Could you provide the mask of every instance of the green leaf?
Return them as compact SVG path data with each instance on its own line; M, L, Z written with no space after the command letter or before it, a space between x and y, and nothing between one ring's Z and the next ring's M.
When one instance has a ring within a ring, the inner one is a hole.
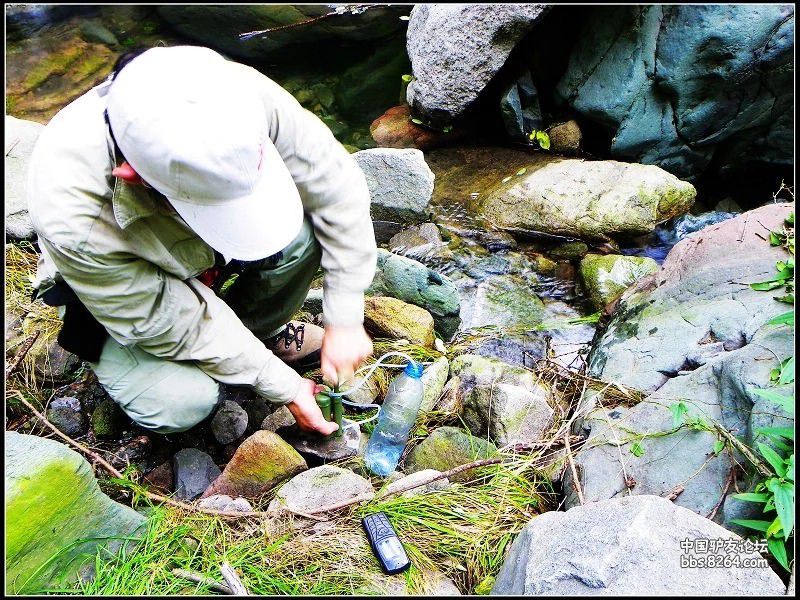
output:
M411 74L403 74L401 77L402 81L405 82L411 82L413 78L413 75Z
M750 284L750 286L753 290L760 291L769 291L781 287L786 284L786 279L784 278L782 279L775 279L757 283Z
M781 368L780 378L778 383L782 385L794 382L794 377L795 361L794 356L791 356Z
M768 495L763 493L741 493L739 494L734 494L730 497L737 499L748 502L765 503L768 499Z
M423 124L421 120L416 118L411 118L411 122L418 125L422 125Z
M793 211L785 220L785 223L790 225L794 225L794 220L795 216Z
M757 429L755 434L762 434L772 439L779 437L785 438L790 440L794 440L794 429L790 427L766 427Z
M644 450L640 443L636 442L631 445L630 451L634 456L639 457L643 455L644 454Z
M794 326L794 310L791 310L775 317L766 322L767 325L780 325L785 324Z
M782 532L782 525L779 518L777 516L772 522L765 533L767 538L771 538L777 536L778 533Z
M773 493L776 509L784 534L784 538L788 539L791 534L794 527L794 486L790 483L777 480L771 480L767 482L767 488Z
M785 396L773 390L756 388L748 388L751 393L776 403L787 412L794 415L794 396Z
M780 246L782 243L782 235L777 232L771 231L769 236L770 246Z
M776 296L773 298L777 301L787 304L794 304L795 302L794 293L790 293L782 296Z
M714 446L713 451L715 455L719 455L724 449L726 443L722 440L716 440L714 444Z
M542 131L537 131L536 136L536 140L542 149L547 150L550 148L550 140L549 136L546 132Z
M681 426L684 421L684 416L687 414L688 410L684 402L680 400L680 402L671 404L671 410L673 418L673 428L677 428Z
M524 167L517 171L516 175L519 176L524 175L528 169Z
M772 448L763 443L759 442L757 445L761 454L773 468L774 471L782 478L786 473L786 467L784 463L784 459L779 456Z
M795 476L794 459L794 453L792 453L786 462L787 468L786 474L784 478L794 483Z
M735 519L730 522L746 528L752 529L756 531L762 532L766 532L771 524L771 521L753 520Z
M784 540L777 538L772 538L767 540L767 545L769 550L772 555L787 572L789 572L789 568L785 544Z

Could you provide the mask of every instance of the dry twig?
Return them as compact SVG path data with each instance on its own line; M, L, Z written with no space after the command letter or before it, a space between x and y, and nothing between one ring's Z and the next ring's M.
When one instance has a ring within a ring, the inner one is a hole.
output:
M7 379L14 373L30 350L42 331L36 331L28 338L14 358L7 367L5 373L5 378Z
M203 585L207 585L210 589L221 593L231 595L233 594L232 590L228 586L206 576L179 568L173 568L172 573L177 577Z
M244 585L239 577L230 565L226 562L221 565L220 570L223 577L231 591L230 592L231 595L236 595L245 596L250 595L247 589Z

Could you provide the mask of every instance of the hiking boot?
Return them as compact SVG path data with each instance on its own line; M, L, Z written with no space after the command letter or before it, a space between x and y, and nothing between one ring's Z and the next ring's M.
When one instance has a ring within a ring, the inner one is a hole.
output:
M267 348L271 350L275 355L288 365L300 372L318 368L320 364L321 347L324 331L321 327L308 323L304 323L297 321L290 321L280 333L264 342Z

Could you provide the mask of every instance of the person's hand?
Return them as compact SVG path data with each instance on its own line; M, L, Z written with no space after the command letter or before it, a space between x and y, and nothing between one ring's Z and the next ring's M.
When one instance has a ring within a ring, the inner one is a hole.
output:
M362 324L353 326L327 326L324 333L321 350L321 368L323 379L332 386L339 385L353 378L354 372L363 361L373 353L372 343Z
M304 430L317 432L323 435L327 435L332 433L338 429L338 425L334 422L325 420L320 409L315 400L315 394L323 388L310 379L303 379L297 397L290 403L286 405L294 417L298 427Z

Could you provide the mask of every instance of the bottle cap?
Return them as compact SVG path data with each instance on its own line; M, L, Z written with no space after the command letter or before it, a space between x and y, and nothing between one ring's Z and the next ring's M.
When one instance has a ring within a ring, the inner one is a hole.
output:
M412 360L411 360L404 369L404 373L412 377L417 379L421 377L423 373L423 365Z

